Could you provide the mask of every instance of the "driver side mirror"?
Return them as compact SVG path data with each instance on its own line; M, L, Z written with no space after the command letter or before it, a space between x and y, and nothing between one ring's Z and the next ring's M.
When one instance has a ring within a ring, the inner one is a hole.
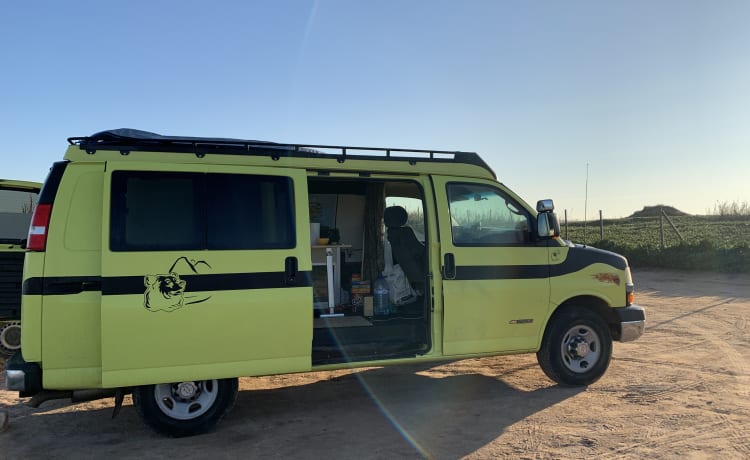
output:
M537 233L540 238L552 238L560 236L560 225L557 216L554 212L554 202L550 199L545 200L541 200L537 202L537 210L539 213L537 216Z

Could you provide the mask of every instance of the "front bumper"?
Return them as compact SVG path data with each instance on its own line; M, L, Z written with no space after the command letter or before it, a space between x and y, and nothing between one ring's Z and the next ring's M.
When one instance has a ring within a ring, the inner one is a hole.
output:
M618 318L619 338L617 339L621 342L627 342L635 340L643 335L645 328L645 311L643 307L636 305L631 305L631 306L619 308L614 308Z
M6 384L7 389L13 391L19 391L20 397L25 397L32 396L42 391L42 370L38 364L25 362L20 351L14 354L5 364Z

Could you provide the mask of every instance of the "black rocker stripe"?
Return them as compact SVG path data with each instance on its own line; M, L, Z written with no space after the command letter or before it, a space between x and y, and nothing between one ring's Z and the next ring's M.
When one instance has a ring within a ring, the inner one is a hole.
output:
M76 294L86 291L101 291L103 295L114 295L143 294L145 290L144 276L128 276L124 277L41 277L26 279L23 284L23 295L57 295ZM292 287L312 287L311 272L298 272L293 282L289 281L284 272L265 272L261 273L246 273L191 275L180 276L185 281L189 292L202 292L236 290L287 288Z
M589 247L575 247L569 249L567 258L562 263L555 265L503 265L457 266L455 280L478 280L501 279L535 279L560 276L576 272L594 263L603 263L624 271L627 266L627 262L625 258L617 254Z

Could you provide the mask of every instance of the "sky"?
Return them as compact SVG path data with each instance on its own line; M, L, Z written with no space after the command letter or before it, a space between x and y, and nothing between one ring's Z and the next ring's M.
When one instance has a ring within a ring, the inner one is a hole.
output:
M670 0L648 1L358 1L354 0L240 1L43 1L3 3L0 9L0 115L0 178L42 181L52 163L63 158L67 138L125 126L170 135L227 137L297 143L477 151L507 185L533 206L538 199L553 198L560 214L567 210L570 219L627 216L647 205L665 204L696 215L712 211L717 202L750 202L750 2Z

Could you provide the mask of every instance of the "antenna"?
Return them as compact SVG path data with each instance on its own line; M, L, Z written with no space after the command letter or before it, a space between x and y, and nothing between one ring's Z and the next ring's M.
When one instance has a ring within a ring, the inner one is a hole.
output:
M589 163L587 163L586 166L586 170L585 193L584 217L584 218L583 241L584 246L586 243L586 235L587 213L587 201L588 191L589 169Z

